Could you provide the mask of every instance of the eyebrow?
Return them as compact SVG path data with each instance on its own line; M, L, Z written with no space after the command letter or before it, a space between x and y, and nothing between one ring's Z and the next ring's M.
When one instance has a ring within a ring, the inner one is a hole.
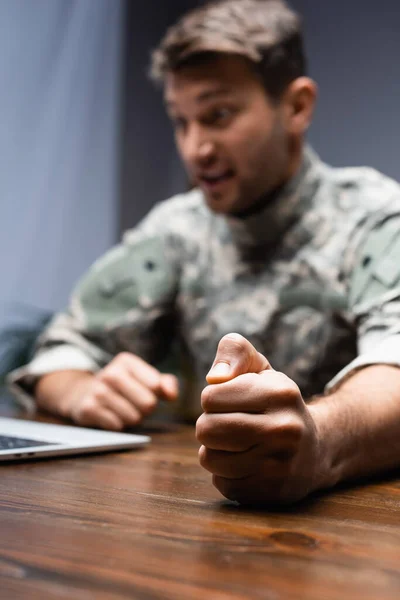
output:
M231 91L228 87L224 88L220 88L208 90L202 93L196 97L196 102L199 103L214 99L225 95ZM175 104L174 102L165 98L165 104L167 108L174 108Z

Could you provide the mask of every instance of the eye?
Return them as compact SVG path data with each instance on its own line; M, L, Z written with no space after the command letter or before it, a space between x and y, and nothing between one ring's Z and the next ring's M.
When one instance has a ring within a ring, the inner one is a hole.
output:
M231 116L232 112L229 108L221 108L216 111L216 118L221 119L227 118Z
M225 107L221 107L213 110L210 113L207 119L208 123L213 125L222 126L228 123L233 116L234 112L231 108Z

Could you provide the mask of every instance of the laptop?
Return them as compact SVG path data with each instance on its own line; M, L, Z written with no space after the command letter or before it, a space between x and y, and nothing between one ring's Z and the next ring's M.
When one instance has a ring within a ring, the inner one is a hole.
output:
M136 434L111 432L80 427L58 425L8 418L0 418L0 462L20 460L28 460L41 458L112 451L139 448L147 445L151 441L148 436Z

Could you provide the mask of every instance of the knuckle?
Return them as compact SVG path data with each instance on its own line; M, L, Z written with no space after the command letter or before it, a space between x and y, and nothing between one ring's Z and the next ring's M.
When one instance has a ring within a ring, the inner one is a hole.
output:
M201 395L201 406L203 410L203 411L208 412L212 407L213 402L212 401L212 392L213 386L207 386L203 391Z
M121 374L121 370L118 364L114 364L110 363L110 365L106 367L101 371L99 372L98 377L101 381L109 384L113 386L120 380Z
M292 402L293 404L297 404L302 397L301 392L297 384L293 381L289 380L289 384L290 383L287 387L287 393L288 397Z
M201 443L206 444L207 440L209 439L211 427L210 420L206 414L202 414L198 419L196 423L196 439Z
M130 356L131 356L129 352L124 351L119 353L114 357L114 358L112 362L118 362L125 361L129 360Z
M307 429L305 424L300 418L295 418L287 427L287 432L290 437L295 441L300 441L305 436Z
M276 373L276 393L289 404L297 404L301 397L301 393L299 388L297 384L287 376L282 373Z
M295 415L290 415L278 426L279 432L282 438L285 442L295 446L302 440L305 434L306 428L304 422L299 418Z
M204 468L206 468L207 464L207 450L205 446L201 446L198 452L198 457L200 465Z
M97 401L101 402L105 400L108 394L108 386L101 380L95 380L93 384L92 392L90 396L89 395L89 399L90 397Z
M128 352L121 352L114 358L111 364L113 363L117 365L125 365L123 366L129 365L132 361L133 355Z

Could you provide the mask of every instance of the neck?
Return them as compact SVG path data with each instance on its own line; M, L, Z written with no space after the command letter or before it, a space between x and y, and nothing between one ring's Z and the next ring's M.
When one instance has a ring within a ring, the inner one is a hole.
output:
M293 179L300 170L303 158L303 149L304 147L302 139L289 140L288 154L289 152L289 160L287 169L284 177L280 183L271 191L269 191L261 197L250 207L246 210L232 215L239 218L246 218L261 211L272 202L288 182Z

